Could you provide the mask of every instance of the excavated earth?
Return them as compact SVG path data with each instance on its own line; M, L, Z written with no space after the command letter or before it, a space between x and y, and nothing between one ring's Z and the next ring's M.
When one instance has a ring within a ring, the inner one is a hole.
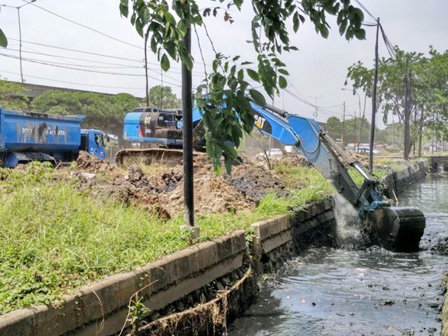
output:
M82 151L77 160L77 168L69 174L78 179L75 186L78 190L89 192L92 197L104 199L114 199L125 204L136 205L157 213L161 219L168 219L175 216L183 211L183 165L179 164L171 167L158 165L148 167L136 165L131 166L126 170L119 168L106 162L102 162ZM198 214L251 211L266 194L275 193L280 197L288 196L288 192L284 183L269 170L247 159L240 165L233 167L232 174L216 175L212 165L208 158L202 156L194 158L194 188L195 210ZM303 162L303 158L287 158L298 162Z

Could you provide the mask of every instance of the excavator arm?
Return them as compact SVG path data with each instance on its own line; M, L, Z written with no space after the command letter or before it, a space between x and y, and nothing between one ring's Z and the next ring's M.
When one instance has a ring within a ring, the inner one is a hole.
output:
M296 146L299 150L315 168L321 172L324 177L331 181L337 191L355 207L364 225L364 230L373 243L394 251L416 251L419 247L419 243L425 227L425 217L419 209L410 207L404 208L393 208L384 198L378 179L365 170L358 161L345 153L323 129L319 126L315 120L293 115L271 106L261 106L251 100L255 125L259 130L286 145ZM365 180L360 188L355 184L348 171L349 166L355 168Z
M293 145L302 153L313 166L321 172L324 177L331 181L337 191L345 197L358 211L362 215L367 210L387 205L382 196L378 179L365 171L361 164L353 158L347 155L321 127L317 123L314 119L310 119L291 114L271 106L261 106L252 101L251 104L255 121L255 126L264 133L276 139L286 145ZM360 188L357 186L349 174L347 168L350 166L354 168L364 177L364 185Z

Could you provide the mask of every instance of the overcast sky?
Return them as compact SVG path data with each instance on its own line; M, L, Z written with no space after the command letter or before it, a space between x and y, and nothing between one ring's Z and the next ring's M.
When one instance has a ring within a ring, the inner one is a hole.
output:
M39 0L20 9L22 40L23 74L27 83L64 87L110 93L127 92L139 97L145 97L145 87L143 61L143 42L127 19L120 17L118 6L120 0ZM291 39L300 50L282 57L290 73L288 91L275 98L274 104L290 112L312 118L316 108L297 99L293 94L310 103L318 105L317 120L324 121L330 116L342 117L342 103L346 102L348 116L360 113L358 96L349 91L343 91L347 68L358 60L369 66L373 66L375 27L367 27L367 38L363 41L353 40L349 42L339 36L335 23L328 39L324 39L316 34L312 25L308 22L295 34L291 31ZM374 17L379 17L387 35L391 42L406 51L428 52L430 44L440 52L447 50L448 21L445 16L448 11L448 0L362 0L361 2ZM213 17L205 19L208 29L217 50L229 56L241 55L243 60L253 60L254 54L246 41L251 39L249 14L251 10L250 3L246 3L242 14L236 11L230 12L235 22L230 24ZM0 25L9 39L8 49L0 48L0 77L20 82L20 67L18 57L19 41L18 9L2 6L0 10ZM179 65L172 64L172 71L163 75L163 84L172 86L174 91L180 96L181 77ZM198 86L204 71L195 35L193 33L193 48L196 61L192 83ZM162 78L155 55L150 54L150 86L160 85ZM198 33L206 63L210 65L213 55L211 45L206 38L203 30L199 28ZM15 7L25 5L24 0L0 0L0 4ZM380 56L389 57L383 42L379 44ZM199 8L219 4L202 1ZM367 117L370 121L371 102L367 101ZM362 106L365 102L363 93L359 92ZM366 12L366 22L374 21ZM68 69L81 67L84 71ZM102 57L93 54L105 55L110 57Z

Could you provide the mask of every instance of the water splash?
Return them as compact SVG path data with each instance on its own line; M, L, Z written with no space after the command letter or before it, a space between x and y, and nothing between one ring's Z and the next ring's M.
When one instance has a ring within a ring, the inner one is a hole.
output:
M341 247L351 249L359 249L367 246L368 242L365 236L363 235L362 230L363 225L358 213L351 203L349 203L342 195L337 194L333 198L334 205L333 209L338 228L336 230L338 243Z

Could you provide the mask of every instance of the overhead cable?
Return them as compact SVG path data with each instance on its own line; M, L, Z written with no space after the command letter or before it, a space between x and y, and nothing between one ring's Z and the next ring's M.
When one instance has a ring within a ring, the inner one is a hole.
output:
M79 85L86 86L103 88L120 89L139 90L144 89L141 87L121 87L111 86L97 85L91 84L79 83L67 81L56 80L43 77L28 75L26 77L44 80L52 82L56 82L68 84ZM19 73L7 71L7 70L0 69L0 73L5 73L9 74L20 75Z
M94 32L108 38L133 47L136 48L143 50L143 47L132 44L114 37L106 34L93 28L87 26L83 24L79 23L75 21L62 16L47 9L35 4L35 3L24 0L21 0L24 2L40 9L57 17L61 19L66 21L84 28Z
M355 0L362 9L375 21L378 19L372 15L369 11L359 0ZM24 1L26 0L21 0Z
M145 75L141 74L118 73L114 72L110 72L94 70L81 69L79 68L68 66L60 65L52 63L35 60L28 59L26 58L22 58L23 61L25 61L33 63L41 64L49 66L61 68L71 70L102 74L113 75L132 77L145 77ZM4 56L5 57L18 59L20 57L0 53L0 56ZM181 85L169 82L167 82L168 84L173 85L179 87L181 87ZM151 76L148 76L148 77L157 81L159 81L159 79Z

